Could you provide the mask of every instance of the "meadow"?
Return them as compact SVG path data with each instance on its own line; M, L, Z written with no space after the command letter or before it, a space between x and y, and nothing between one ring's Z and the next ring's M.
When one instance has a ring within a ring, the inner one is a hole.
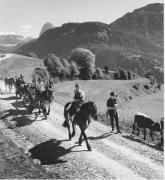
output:
M146 114L154 120L159 122L164 113L163 108L164 104L164 100L163 91L164 87L162 86L160 90L153 88L148 89L144 88L145 85L149 85L149 80L144 78L140 78L135 80L101 80L79 81L81 80L72 81L58 82L55 86L55 101L63 105L69 101L73 101L73 92L75 83L80 84L81 89L85 91L86 96L86 100L90 100L95 102L97 106L99 114L99 121L105 124L110 125L110 121L105 117L106 109L106 103L108 98L111 91L114 91L117 95L117 99L119 106L118 112L120 117L119 116L120 125L122 130L130 133L132 129L132 125L135 113L137 112L141 112Z

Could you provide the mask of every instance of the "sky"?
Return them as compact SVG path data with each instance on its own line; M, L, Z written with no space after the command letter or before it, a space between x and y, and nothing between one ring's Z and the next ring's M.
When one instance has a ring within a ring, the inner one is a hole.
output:
M74 22L98 21L109 24L125 14L139 8L151 3L163 3L163 0L0 0L0 35L5 34L17 34L30 37L38 37L42 27L46 22L52 23L55 27L60 26L64 23Z

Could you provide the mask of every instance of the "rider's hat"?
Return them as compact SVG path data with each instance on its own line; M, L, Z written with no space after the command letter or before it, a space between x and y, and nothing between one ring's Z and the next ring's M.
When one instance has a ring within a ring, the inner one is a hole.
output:
M79 87L79 83L78 85L76 82L75 87Z
M111 91L110 96L115 96L114 92L112 92Z

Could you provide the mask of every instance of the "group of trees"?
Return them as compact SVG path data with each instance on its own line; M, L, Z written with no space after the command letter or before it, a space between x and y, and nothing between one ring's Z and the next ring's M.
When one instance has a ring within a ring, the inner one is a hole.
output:
M126 70L122 68L118 68L114 71L112 76L112 71L109 71L109 67L105 65L104 69L98 68L96 68L95 63L95 55L89 50L81 48L77 48L73 50L72 51L70 56L68 59L62 58L57 57L55 54L51 53L44 59L44 64L51 76L55 78L59 78L60 80L69 79L77 79L77 78L85 80L94 79L120 79L122 80L133 79L137 77L136 73L135 75L131 70Z
M72 51L70 56L68 60L67 60L64 58L60 58L56 56L56 55L52 53L47 56L44 61L44 64L47 68L48 72L50 73L52 77L57 77L61 80L66 79L73 79L78 78L86 80L91 79L92 79L92 77L95 72L95 55L90 51L86 49L78 48Z

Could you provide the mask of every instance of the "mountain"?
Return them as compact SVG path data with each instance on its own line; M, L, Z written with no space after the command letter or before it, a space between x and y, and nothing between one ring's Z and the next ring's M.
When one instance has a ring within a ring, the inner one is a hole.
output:
M52 24L48 22L49 23L44 24L42 28L39 36L40 36L46 31L50 29L54 28L53 24Z
M26 42L32 39L31 37L24 37L20 35L0 35L0 45L6 46L10 46L15 45L19 43Z
M53 28L46 31L37 39L31 43L21 46L16 53L25 54L29 52L34 52L38 57L43 58L49 53L54 53L58 56L63 57L68 57L72 49L79 47L91 49L89 50L96 54L96 65L102 67L106 65L113 69L119 66L135 71L141 75L144 75L146 71L151 70L155 67L163 67L163 4L155 4L150 4L142 8L134 10L132 13L128 13L111 24L107 24L99 22L71 23L64 24L60 27Z

